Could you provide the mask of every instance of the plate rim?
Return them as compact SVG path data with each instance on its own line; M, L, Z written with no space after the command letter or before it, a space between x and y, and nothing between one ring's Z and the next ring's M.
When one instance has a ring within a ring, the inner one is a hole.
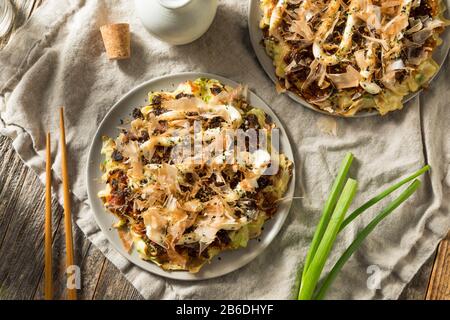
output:
M99 137L103 128L115 110L130 97L147 86L159 81L179 77L186 77L192 80L201 77L216 79L232 86L236 86L240 84L233 80L223 76L215 74L203 72L178 72L154 77L139 84L132 88L121 96L109 109L98 125L89 146L85 175L88 200L91 214L93 215L96 223L102 233L115 250L130 263L144 271L166 278L184 281L198 281L220 277L237 270L248 264L265 251L268 246L274 241L283 227L292 208L293 197L295 192L296 170L295 159L291 141L281 121L271 107L260 97L254 92L249 89L249 92L261 100L265 107L270 110L270 115L281 131L281 135L285 135L287 146L282 144L280 148L287 149L291 156L293 165L292 176L285 194L292 197L283 208L286 212L277 222L277 227L268 241L261 241L257 249L256 253L250 252L247 258L244 262L240 262L231 270L227 270L213 274L201 276L196 276L200 273L190 273L187 271L166 271L150 261L146 261L142 259L136 260L132 256L132 252L128 253L112 238L108 231L108 227L101 223L98 214L93 203L94 199L98 200L94 185L93 178L90 174L92 166L99 165L92 162L95 152L94 148L96 141ZM245 250L247 248L242 248L233 251ZM101 214L109 214L106 210Z
M258 50L261 45L259 43L262 38L257 37L257 35L252 32L252 23L251 25L254 10L257 10L256 15L260 14L259 4L260 0L248 0L247 19L247 23L250 40L253 50L257 58L258 62L267 75L276 86L277 80L275 76L275 72L272 60L264 51ZM339 118L362 118L378 116L383 116L377 111L358 113L352 116L346 116L338 114L332 114L317 108L312 105L305 100L287 89L283 94L285 94L295 102L306 108L321 114ZM443 57L442 61L436 61L439 66L438 70L430 79L427 83L430 84L440 72L445 61L446 60L450 50L450 44L447 43L442 55ZM397 111L401 111L407 103L420 94L425 88L421 87L418 91L408 94L404 99L402 108L389 112L388 114ZM450 33L450 26L445 29L443 33ZM265 63L266 58L270 59L270 64ZM446 41L445 36L441 36L444 43ZM257 30L260 30L259 25ZM438 48L444 45L442 44Z

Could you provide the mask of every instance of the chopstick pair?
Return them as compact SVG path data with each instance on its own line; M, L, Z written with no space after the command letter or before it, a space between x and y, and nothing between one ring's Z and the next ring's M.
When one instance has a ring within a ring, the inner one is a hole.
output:
M51 160L50 133L47 133L46 142L46 203L45 226L45 273L44 296L46 300L51 300L53 296L52 263L52 223L51 200ZM73 243L72 228L72 221L70 205L69 180L67 166L67 153L65 136L64 115L64 110L62 106L60 109L60 130L61 150L62 172L64 211L65 241L66 245L66 268L74 265ZM76 288L67 288L67 298L70 300L76 300Z

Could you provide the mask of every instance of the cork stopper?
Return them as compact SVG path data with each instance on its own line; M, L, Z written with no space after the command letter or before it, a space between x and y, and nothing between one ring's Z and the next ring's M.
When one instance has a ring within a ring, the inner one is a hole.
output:
M130 37L129 24L125 23L120 23L118 24L110 24L101 26L100 29L102 36L107 55L110 60L118 60L125 59L129 58L131 54L130 43Z

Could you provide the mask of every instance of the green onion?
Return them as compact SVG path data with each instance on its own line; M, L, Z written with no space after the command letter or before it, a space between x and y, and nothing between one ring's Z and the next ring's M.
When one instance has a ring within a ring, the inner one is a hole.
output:
M408 182L412 180L429 170L431 166L427 165L422 168L416 172L394 185L388 188L365 203L350 214L344 221L341 226L340 232L350 223L357 217L367 209L374 205L381 200L402 186Z
M411 183L408 187L399 197L394 200L383 210L359 233L354 241L342 255L340 259L336 263L332 269L324 280L322 285L317 293L313 298L320 300L325 296L327 290L338 274L344 265L365 239L382 220L405 201L417 190L420 185L420 181L416 179ZM429 169L428 165L425 170L424 172Z
M340 196L326 229L309 266L304 277L302 277L298 299L301 300L307 300L311 299L327 259L332 248L341 225L356 192L357 186L357 182L352 179L348 179Z
M308 252L305 261L302 274L302 278L305 278L306 273L312 260L316 253L318 247L321 241L339 197L341 193L350 167L354 157L352 153L347 153L345 157L342 162L340 169L332 187L330 194L326 202L322 212L321 218L319 222L314 235Z

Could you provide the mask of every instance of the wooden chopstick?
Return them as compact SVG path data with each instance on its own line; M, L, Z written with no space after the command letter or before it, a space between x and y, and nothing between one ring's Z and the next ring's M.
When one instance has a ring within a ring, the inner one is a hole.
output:
M64 201L64 218L65 232L66 254L66 269L74 265L73 241L72 232L72 221L70 204L69 181L67 166L67 155L65 135L64 120L64 109L62 106L60 109L60 136L61 144L62 166L63 197ZM68 288L67 294L68 300L76 300L76 288Z
M45 211L46 209L45 218L45 275L44 292L44 296L46 300L53 300L52 268L52 220L51 203L52 199L51 194L51 154L50 137L50 133L47 133L46 142L46 198Z

